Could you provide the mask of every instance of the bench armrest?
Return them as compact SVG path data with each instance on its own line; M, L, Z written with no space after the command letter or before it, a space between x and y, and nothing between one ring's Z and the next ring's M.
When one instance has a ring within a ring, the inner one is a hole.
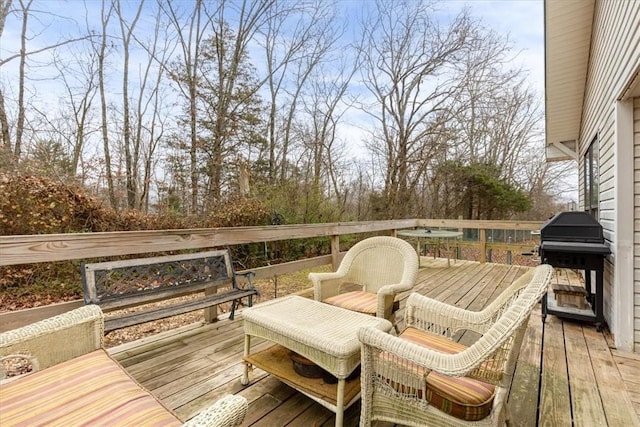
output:
M103 347L104 321L101 309L95 305L87 305L53 317L19 328L0 334L0 357L19 354L25 354L34 357L40 369L44 369Z
M185 423L182 427L232 427L241 424L245 417L248 405L246 398L235 395L227 395L216 402Z
M244 271L242 272L235 272L236 276L242 276L247 278L247 280L251 282L252 278L255 276L255 272L253 271Z
M234 273L236 277L236 282L236 286L241 289L253 289L257 291L252 282L253 276L254 278L256 274L254 271L250 270L249 271L235 272ZM240 285L237 280L239 277L243 278L246 282L246 286L240 286Z

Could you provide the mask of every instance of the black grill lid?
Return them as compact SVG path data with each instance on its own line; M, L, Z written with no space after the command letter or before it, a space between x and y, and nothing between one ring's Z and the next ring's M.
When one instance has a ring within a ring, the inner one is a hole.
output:
M542 227L540 231L541 242L550 241L576 242L587 243L604 243L603 232L602 227L596 219L586 212L572 211L558 213L548 220Z

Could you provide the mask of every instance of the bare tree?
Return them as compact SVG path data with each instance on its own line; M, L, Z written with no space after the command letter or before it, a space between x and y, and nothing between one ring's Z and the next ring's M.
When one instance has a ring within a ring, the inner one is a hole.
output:
M22 147L22 138L24 129L25 115L24 87L26 56L26 50L27 34L29 10L33 0L29 0L25 3L23 0L19 0L22 13L22 24L20 40L20 54L18 84L18 110L15 141L14 143L13 154L17 162L20 158Z
M2 88L0 86L0 132L1 138L0 151L0 155L4 154L7 158L12 157L11 148L10 130L8 118L6 113L4 96Z
M286 3L276 2L273 6L265 29L262 41L265 51L267 69L266 76L266 84L269 90L269 108L267 119L269 182L274 183L285 179L287 160L292 134L292 128L305 87L310 75L326 58L341 34L341 30L338 26L335 4L331 2L308 4L297 2ZM293 27L293 34L286 30Z
M123 116L123 139L125 154L125 162L127 206L130 209L137 207L137 185L138 165L140 145L140 140L132 140L131 131L131 112L129 104L129 67L130 47L132 36L144 6L144 1L140 1L134 17L130 23L127 23L122 11L120 0L116 0L115 8L119 21L121 33L123 60L122 80ZM140 88L140 97L144 91Z
M536 126L542 118L541 111L533 93L527 86L526 81L527 76L522 69L513 66L515 57L508 37L503 37L491 30L477 26L473 31L474 36L470 37L464 52L456 66L459 82L457 95L451 98L449 128L454 130L450 136L451 143L447 153L454 158L469 158L497 165L505 177L512 180L520 157L520 153L531 138L537 138L542 130Z
M49 122L51 130L57 134L59 138L65 141L70 148L72 161L71 168L75 173L78 169L86 140L91 131L89 127L94 99L97 93L97 80L98 70L95 51L76 50L73 55L77 60L75 67L54 54L53 64L58 71L58 78L62 81L67 97L63 99L59 118L68 124L59 123L58 125L51 123L50 112L41 111L41 116Z
M363 57L363 81L373 98L371 103L363 106L363 110L371 115L377 126L368 148L379 156L384 165L384 199L389 217L397 218L406 216L411 210L412 192L437 149L434 145L434 136L440 129L439 123L443 120L442 112L446 104L447 98L455 92L455 85L451 76L445 72L465 45L472 24L467 12L463 12L443 29L435 19L431 5L424 2L401 1L392 3L381 0L376 2L376 15L364 23L361 50Z
M10 153L15 162L19 161L24 147L25 127L27 119L26 112L27 101L25 97L26 84L25 82L28 69L27 58L46 52L68 44L88 39L91 35L83 35L79 37L63 39L57 42L34 49L29 50L27 44L32 38L29 33L29 17L36 13L50 13L39 11L32 11L33 0L19 0L17 9L12 9L13 1L3 0L0 4L0 37L2 37L6 20L11 13L15 13L21 17L20 36L20 47L19 52L0 58L0 68L14 60L18 59L17 92L15 122L13 126L15 137L11 139L11 125L8 118L6 99L6 94L0 88L0 133L2 137L2 142L5 152Z
M468 191L470 183L481 175L496 186L502 186L504 192L513 195L514 206L516 210L523 207L520 190L530 193L520 171L527 167L525 153L542 139L541 119L542 114L534 94L526 84L526 75L522 69L514 66L514 55L509 39L477 24L471 31L466 44L453 64L450 72L457 77L456 93L448 99L446 120L443 124L443 149L439 151L434 159L433 166L425 176L418 199L423 209L438 217L454 217L462 214L467 217L497 214L490 206L481 207L475 198L489 188L477 188L472 192Z
M163 24L161 10L157 12L151 42L142 42L138 39L138 43L145 47L149 55L148 60L141 71L135 118L134 149L135 164L138 164L139 155L143 155L143 175L139 185L141 189L137 203L137 208L148 212L151 177L157 161L154 157L157 148L164 136L165 125L167 120L166 114L167 110L163 95L162 85L165 75L167 60L173 52L170 46L170 41L166 36L162 45L160 40ZM157 67L152 67L157 62ZM136 179L140 178L136 174Z
M201 58L201 45L206 33L210 30L211 18L203 15L204 6L202 0L196 0L193 4L193 8L186 17L186 27L184 18L176 8L176 4L168 0L161 3L161 7L169 19L170 24L177 35L179 47L181 54L181 62L175 65L170 72L172 80L177 83L180 92L187 102L187 118L189 158L190 186L191 197L189 209L191 213L196 213L198 209L198 187L199 183L198 162L198 133L197 129L198 121L197 107L198 95L198 71Z
M11 153L11 146L9 124L5 108L5 102L2 87L0 87L0 155L4 151L8 158ZM0 0L0 40L2 39L5 23L11 9L12 0Z
M212 204L219 200L222 192L225 163L236 156L237 148L243 139L247 141L253 141L259 132L258 126L260 121L260 102L257 93L263 82L256 81L254 69L248 57L249 44L255 39L256 34L265 26L276 0L263 0L255 1L241 0L237 6L230 2L223 1L212 16L213 32L212 37L206 41L207 62L202 64L202 69L200 74L202 94L201 100L207 111L203 119L210 136L205 143L207 184L206 203ZM229 22L232 18L235 22L235 28L231 29Z
M306 114L303 120L310 122L310 130L304 143L311 160L311 184L315 191L319 191L318 200L324 195L330 198L339 210L338 218L345 212L348 194L348 186L342 176L349 169L348 160L345 155L346 148L337 137L338 125L342 120L345 113L350 106L346 96L351 80L358 68L357 58L350 58L349 63L344 63L340 65L336 63L317 68L312 79L310 93L305 102L305 108ZM332 79L322 78L330 73L331 68Z
M108 197L111 205L114 209L118 209L118 205L115 193L114 179L112 171L111 156L109 140L109 129L107 116L108 110L106 92L106 80L105 71L107 64L106 59L108 48L108 24L113 11L113 4L112 2L107 10L106 5L106 0L102 0L101 15L101 35L100 42L95 46L97 54L98 64L98 83L101 105L101 126L105 165L105 172L108 189Z
M260 115L261 103L257 93L258 88L253 65L249 62L246 51L236 54L237 36L226 24L215 25L214 34L211 39L207 39L203 48L203 60L201 64L201 83L199 87L200 97L199 101L202 108L201 122L202 138L202 152L204 159L204 168L207 180L206 184L205 201L209 206L220 200L225 184L231 172L229 168L230 162L237 158L243 146L255 139L260 127Z

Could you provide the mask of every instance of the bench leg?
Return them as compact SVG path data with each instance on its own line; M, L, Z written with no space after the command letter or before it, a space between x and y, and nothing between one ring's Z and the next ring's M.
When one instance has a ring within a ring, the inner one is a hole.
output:
M237 302L236 301L238 300L233 300L232 302L230 314L229 318L230 320L234 320L235 311Z

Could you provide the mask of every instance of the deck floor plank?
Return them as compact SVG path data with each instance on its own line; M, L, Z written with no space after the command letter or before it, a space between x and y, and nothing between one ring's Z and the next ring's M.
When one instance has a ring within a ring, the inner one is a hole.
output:
M597 332L594 328L584 328L584 334L586 341L597 383L598 388L608 423L612 426L619 425L619 426L640 427L640 420L629 411L629 408L633 408L633 404L629 396L625 391L625 386L607 343L602 333Z
M209 377L218 375L220 371L233 364L243 357L243 348L240 342L234 346L227 347L213 355L197 360L204 361L203 365L196 368L193 365L189 366L182 366L178 365L175 369L162 378L163 382L160 386L152 387L155 383L146 382L142 384L146 387L156 396L161 399L165 399L174 394L181 392L190 388L195 384ZM253 347L258 350L263 347L256 345Z
M321 405L314 404L312 405L304 411L297 417L290 422L286 427L306 427L321 424L328 421L333 417L335 418L334 414L328 409Z
M277 384L268 383L273 385L268 390L270 391L262 395L257 399L251 402L248 409L247 415L244 421L243 425L248 426L254 425L279 406L288 400L292 395L297 394L295 390L288 386L278 381Z
M530 318L521 348L508 401L513 424L518 427L527 427L533 425L537 417L538 405L538 395L541 371L540 365L542 346L542 320L539 312L533 312Z
M474 301L478 300L479 295L483 293L487 287L491 286L500 277L496 277L492 272L498 271L491 265L487 265L491 268L480 270L478 273L474 274L474 278L478 281L471 286L467 286L466 293L452 303L456 305L456 306L464 308L469 308ZM503 273L499 273L500 276Z
M491 272L481 278L477 275L474 275L470 283L470 287L474 287L478 286L478 279L486 284L482 289L468 305L461 307L473 311L481 311L491 301L505 289L512 281L526 270L517 269L510 266L493 264ZM479 338L479 334L472 331L467 331L455 337L462 343L469 346Z
M208 376L198 382L187 389L184 389L176 393L170 395L162 400L169 408L176 408L184 405L204 394L212 390L225 385L230 382L238 380L242 373L243 367L241 364L235 363L224 369L217 371L215 375Z
M563 331L563 322L554 316L547 316L544 327L542 373L540 405L540 426L571 426L572 417L569 390L569 381L567 375L567 367Z
M242 372L243 336L242 316L240 311L235 320L221 320L215 323L190 325L109 349L110 353L125 366L128 372L158 397L183 420L187 420L226 394L240 394L249 400L249 410L244 425L332 426L335 421L335 414L259 369L252 371L250 385L242 386L239 379ZM573 425L639 426L640 400L639 384L640 356L609 349L607 335L596 331L592 325L572 325L554 316L548 316L544 327L541 320L540 309L536 308L531 317L520 355L509 400L514 423L518 426L535 426L537 416L541 425L559 426L572 425L572 405L574 416ZM448 268L446 260L423 257L415 291L472 310L481 310L517 277L525 272L527 268L497 264L457 261ZM358 426L360 405L357 401L345 413L345 427ZM580 283L576 273L562 270L558 272L554 280L565 283ZM408 292L401 296L399 318L402 314ZM254 339L255 349L270 343ZM376 422L375 427L391 427L390 423ZM472 339L472 334L464 334L463 340Z
M296 418L306 411L310 407L314 404L313 400L303 394L294 392L289 399L285 400L281 405L279 405L258 421L252 425L258 427L286 426Z
M564 322L564 328L570 389L573 415L575 424L579 426L584 425L606 425L606 417L601 403L595 376L592 366L582 328L579 324Z
M464 303L458 304L459 301L463 299L464 296L470 293L474 294L473 290L480 288L480 290L476 293L481 293L487 283L491 283L492 279L492 273L497 271L490 266L486 266L489 267L478 271L471 277L462 270L455 278L455 282L453 282L444 290L436 295L439 300L448 304L457 305L464 308L468 308L472 301L475 301L476 297L470 297L466 298ZM471 284L470 279L474 279L475 283Z
M162 354L155 356L155 349L151 352L135 356L139 361L135 365L131 365L129 372L138 375L145 380L151 376L156 376L162 371L173 369L176 365L184 363L197 358L201 358L206 354L213 354L213 349L221 350L227 347L230 343L240 345L243 341L241 328L234 328L234 329L222 332L218 334L214 333L206 333L200 336L199 339L188 344L183 341L181 347L171 349Z
M640 354L622 352L615 349L611 350L612 355L624 382L628 394L634 406L636 413L640 416Z

